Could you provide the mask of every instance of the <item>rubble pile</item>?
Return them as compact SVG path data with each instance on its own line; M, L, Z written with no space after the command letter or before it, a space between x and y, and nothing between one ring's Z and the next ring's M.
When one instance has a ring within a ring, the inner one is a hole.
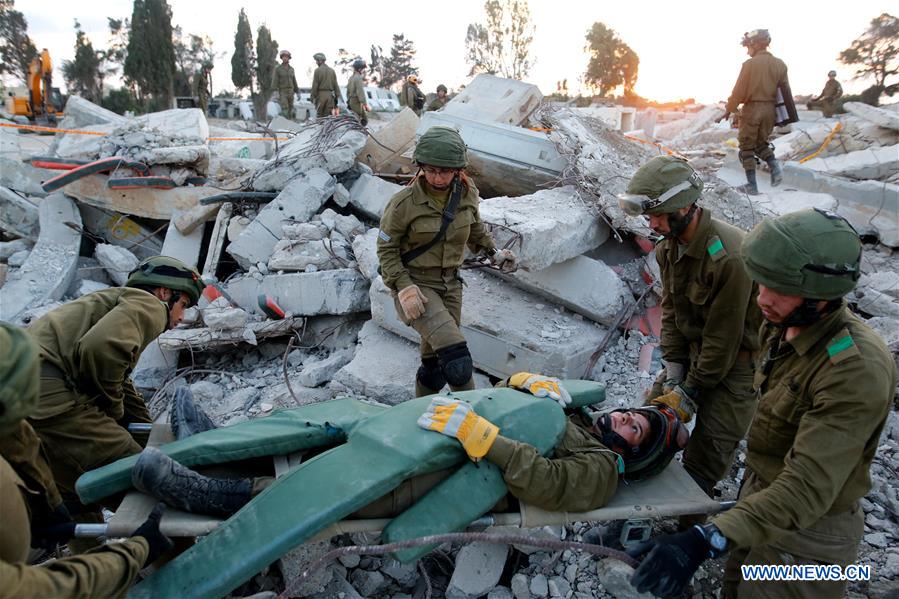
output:
M661 150L683 153L702 171L707 185L700 203L745 230L765 217L812 205L844 213L865 236L863 275L851 303L899 355L899 246L896 108L855 108L838 118L842 128L812 161L786 163L786 185L751 198L736 191L735 132L713 123L724 109L711 105L671 114L650 110L635 114L638 130L625 135L608 122L631 123L631 119L590 116L599 112L542 103L535 87L483 75L484 104L473 91L457 106L418 118L408 109L378 129L376 145L352 116L327 118L300 125L277 116L265 132L239 123L208 123L200 110L171 110L126 120L76 97L70 98L63 126L106 135L59 134L50 149L30 136L4 130L0 200L0 318L23 324L69 299L122 282L142 258L162 253L196 265L209 286L178 328L165 332L144 352L133 375L155 418L165 419L175 387L185 386L218 426L267 415L273 411L347 395L392 406L412 398L420 360L417 333L398 319L392 294L378 274L377 224L390 197L403 188L384 172L408 174L416 135L439 123L456 127L468 145L472 176L482 195L481 215L499 246L514 249L523 267L511 275L473 264L461 272L465 285L461 326L472 354L479 389L522 370L566 378L589 378L605 383L608 407L637 406L659 370L660 282L645 220L624 215L615 200L636 168ZM475 543L441 548L416 564L403 565L386 558L345 556L313 578L296 596L417 598L431 592L453 598L630 597L628 566L569 551L557 552ZM875 487L865 500L866 534L860 559L892 581L899 577L899 554L895 551L899 504L893 480L899 443L899 417L892 411L872 473ZM21 161L46 155L92 161L114 155L147 164L151 174L172 178L175 188L107 191L107 174L93 174L48 195L40 184L59 174ZM338 544L377 542L377 536L342 535L283 556L279 571L257 576L256 587L282 589L297 579L309 557ZM795 158L816 152L838 120L819 118L775 139L778 155ZM590 538L596 522L527 531L532 536L579 541ZM694 578L693 596L717 596L721 561L707 563ZM735 497L745 464L745 449L722 487L724 499ZM853 593L876 596L879 582L852 586ZM878 204L869 203L858 185L881 192ZM659 530L673 530L672 522L655 523Z

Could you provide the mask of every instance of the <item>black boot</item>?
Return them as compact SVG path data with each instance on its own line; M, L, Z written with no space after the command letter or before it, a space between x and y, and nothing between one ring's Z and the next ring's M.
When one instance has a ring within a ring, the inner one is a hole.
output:
M741 186L737 188L738 190L748 194L749 195L759 195L758 186L757 187L756 169L746 170L747 184Z
M199 432L203 432L217 428L208 415L196 405L189 387L185 386L180 386L175 389L173 404L170 415L170 425L176 440L181 440Z
M783 179L782 168L778 160L774 156L770 156L766 161L770 169L772 187L776 187L779 186Z
M251 479L219 479L207 477L182 466L154 447L147 447L141 454L132 471L132 482L137 489L161 500L171 506L184 511L224 517L228 517L245 505L251 499L252 485Z

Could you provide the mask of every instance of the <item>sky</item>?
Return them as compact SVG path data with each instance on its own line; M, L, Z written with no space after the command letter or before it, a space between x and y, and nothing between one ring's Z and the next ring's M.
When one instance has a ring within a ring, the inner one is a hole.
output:
M876 0L859 0L838 4L761 0L737 5L708 0L680 2L650 0L617 2L561 0L530 0L531 15L536 27L532 47L535 64L526 80L537 85L545 95L555 90L556 82L567 78L570 92L577 94L588 59L585 49L585 33L597 20L609 26L639 55L640 65L636 93L660 101L694 98L703 104L727 99L746 54L740 43L744 31L768 27L772 37L771 52L787 62L792 90L796 95L820 93L829 70L835 69L846 93L856 93L871 85L871 81L853 80L854 70L837 62L836 57L882 12L897 12L893 3ZM175 24L185 33L208 34L218 55L212 75L213 92L233 88L230 79L230 61L239 10L245 7L253 30L266 23L280 48L290 50L300 86L310 86L314 52L324 52L332 62L340 47L368 58L368 48L375 43L388 53L393 33L402 33L415 42L423 92L432 92L440 82L454 89L469 81L464 42L467 25L484 19L483 0L455 0L435 3L386 0L342 0L338 2L275 2L251 3L244 0L169 0ZM77 18L97 49L106 46L108 39L107 17L131 17L132 0L79 1L48 0L21 2L15 4L28 20L28 32L38 48L49 48L54 65L54 85L64 88L60 67L63 60L74 58L74 22Z

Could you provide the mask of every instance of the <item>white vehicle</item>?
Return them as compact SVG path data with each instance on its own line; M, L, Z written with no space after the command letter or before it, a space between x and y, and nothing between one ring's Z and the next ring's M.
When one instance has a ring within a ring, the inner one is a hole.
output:
M400 104L398 95L391 90L375 87L368 86L363 89L367 98L367 102L372 111L397 112L402 108Z

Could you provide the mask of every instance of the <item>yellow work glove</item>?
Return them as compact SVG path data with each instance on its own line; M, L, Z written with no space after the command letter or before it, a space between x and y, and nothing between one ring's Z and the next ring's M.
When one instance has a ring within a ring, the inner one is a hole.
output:
M404 288L398 292L397 296L399 300L404 313L407 319L414 320L422 316L425 311L425 305L429 301L422 293L418 286L413 284Z
M565 409L572 403L572 398L568 392L561 384L560 380L554 377L550 377L526 372L522 372L512 375L509 379L509 386L517 388L530 393L536 397L548 397L554 400Z
M417 422L419 426L425 429L439 432L447 436L454 437L460 441L465 451L472 460L477 461L487 453L492 445L499 431L498 427L475 413L470 404L459 400L438 396L431 401L426 412L421 415Z
M684 423L690 422L696 412L697 408L694 398L695 394L688 391L679 384L670 391L649 401L650 404L666 405L674 409L677 414L679 419Z

